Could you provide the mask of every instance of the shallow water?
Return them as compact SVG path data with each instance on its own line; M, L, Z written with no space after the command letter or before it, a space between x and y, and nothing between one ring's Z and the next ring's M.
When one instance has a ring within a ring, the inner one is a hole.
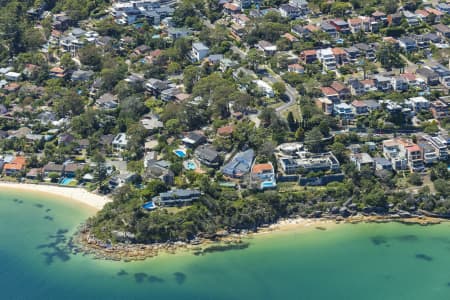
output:
M94 260L90 257L70 254L67 244L77 225L93 213L90 209L77 203L25 192L0 191L0 286L2 290L1 299L224 299L426 299L450 299L450 223L425 227L413 225L391 224L366 224L334 226L326 230L310 229L276 233L259 236L250 240L250 247L245 249L211 253L203 256L195 256L189 253L162 256L142 262L123 263Z

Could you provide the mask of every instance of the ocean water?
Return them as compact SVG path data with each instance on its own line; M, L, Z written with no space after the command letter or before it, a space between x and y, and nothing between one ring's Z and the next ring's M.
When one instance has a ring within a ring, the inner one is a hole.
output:
M326 230L319 230L314 228L263 235L251 239L249 248L197 256L189 253L165 255L142 262L123 263L95 260L88 256L70 254L67 250L67 240L79 224L94 212L76 203L31 193L0 190L0 299L229 299L440 299L450 299L450 223L425 227L415 225L381 224L338 225Z

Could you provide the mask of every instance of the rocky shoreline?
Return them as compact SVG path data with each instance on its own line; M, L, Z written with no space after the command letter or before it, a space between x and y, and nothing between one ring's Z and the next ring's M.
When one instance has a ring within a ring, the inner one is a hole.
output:
M182 252L191 252L195 255L203 255L208 253L221 251L243 249L247 248L250 244L244 240L250 237L254 234L272 232L285 229L289 231L289 227L311 227L322 230L326 230L326 224L333 224L350 223L352 224L373 222L378 223L397 222L405 224L416 224L424 226L438 224L448 220L444 219L422 215L401 215L397 214L385 215L368 215L359 214L347 217L337 216L328 216L324 215L319 218L290 218L281 220L275 224L264 226L256 232L243 231L239 233L229 233L225 231L218 234L213 238L199 238L190 242L173 242L146 244L136 244L128 242L124 242L112 244L98 239L93 236L86 225L81 225L72 241L71 249L74 254L80 253L84 255L89 255L96 259L130 262L133 261L140 261L157 256L164 253L169 254L174 254Z

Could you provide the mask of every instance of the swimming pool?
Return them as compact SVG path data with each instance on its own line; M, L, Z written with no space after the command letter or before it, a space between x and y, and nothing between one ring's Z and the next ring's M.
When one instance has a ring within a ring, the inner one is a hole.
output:
M187 170L193 170L197 169L197 164L196 166L195 162L191 161L187 161L184 165Z
M261 183L261 188L274 188L276 185L276 183L272 181L266 181Z
M152 210L156 208L156 206L153 201L148 201L150 202L146 202L142 207L147 210Z
M59 184L62 185L68 185L75 179L66 177L62 179L61 180Z
M173 151L175 155L176 155L181 158L185 158L186 157L186 153L185 151L181 149L178 149Z

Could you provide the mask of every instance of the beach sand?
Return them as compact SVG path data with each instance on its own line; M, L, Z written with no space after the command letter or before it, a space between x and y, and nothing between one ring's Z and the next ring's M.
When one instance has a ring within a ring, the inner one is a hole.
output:
M29 192L35 192L49 194L54 196L58 196L64 198L79 202L89 206L97 210L102 209L104 205L112 200L105 196L101 196L87 191L81 188L77 188L61 187L49 185L27 184L18 183L0 182L0 190L5 189L21 190Z

